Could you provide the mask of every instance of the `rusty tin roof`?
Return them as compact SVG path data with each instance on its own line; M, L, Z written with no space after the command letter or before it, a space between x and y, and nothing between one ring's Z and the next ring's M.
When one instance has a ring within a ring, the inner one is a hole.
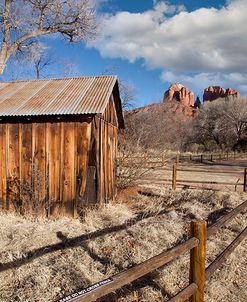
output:
M81 77L54 79L10 82L0 82L0 117L38 116L49 115L67 115L90 114L94 114L103 113L109 100L110 96L114 89L116 90L118 102L116 109L118 111L122 111L117 82L117 77L113 76L97 76L93 77ZM118 112L118 115L122 116L122 112Z

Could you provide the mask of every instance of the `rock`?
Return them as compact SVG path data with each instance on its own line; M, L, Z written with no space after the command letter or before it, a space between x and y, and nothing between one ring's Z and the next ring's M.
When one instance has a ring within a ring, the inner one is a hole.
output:
M175 100L181 103L182 105L190 107L194 107L194 94L193 92L189 92L188 88L184 87L182 84L178 83L173 83L165 93L164 95L163 102Z
M209 86L208 88L204 89L203 100L203 102L208 101L213 101L220 98L225 98L231 96L236 97L240 97L240 96L239 92L231 88L228 88L226 89L220 86Z
M201 106L201 102L199 97L198 95L194 104L195 109L196 108L200 108Z
M178 219L179 216L175 210L170 211L168 214L167 214L169 218L173 220Z

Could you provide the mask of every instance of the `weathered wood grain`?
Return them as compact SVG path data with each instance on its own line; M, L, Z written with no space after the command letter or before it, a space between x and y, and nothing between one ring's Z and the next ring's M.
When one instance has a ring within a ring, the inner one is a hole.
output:
M50 123L48 129L48 134L47 132L49 144L47 147L48 148L48 152L49 170L48 176L49 193L50 215L55 215L56 217L56 213L60 211L61 205L59 198L60 192L60 155L61 151L60 146L61 135L60 128L61 124L57 123Z
M55 116L39 117L11 117L8 124L7 120L0 122L0 207L8 210L14 201L19 211L21 207L23 213L34 209L40 215L53 216L64 215L75 216L77 207L87 206L82 200L96 199L92 202L104 202L115 197L115 162L117 150L116 146L118 131L118 120L113 96L111 95L103 114L59 117ZM85 195L91 194L86 188L91 185L95 187L95 193L90 197Z
M182 243L171 249L161 253L160 254L149 259L140 264L133 267L110 278L111 282L105 284L99 287L97 287L93 290L89 292L82 295L81 297L73 298L73 301L82 302L87 302L94 301L120 288L125 285L130 283L139 278L147 274L177 258L179 256L183 254L196 247L199 243L198 239L192 238ZM68 299L64 301L72 301ZM91 287L94 288L93 284ZM63 299L59 300L63 301Z
M235 217L243 211L247 209L247 200L241 204L230 212L229 213L225 215L213 224L212 226L208 227L207 232L207 238L209 238L215 234L215 233L219 231L219 229L229 221Z
M192 283L182 290L176 295L167 301L170 302L183 302L185 301L193 295L195 294L198 288L196 284L194 283Z
M73 184L76 178L74 174L75 170L74 165L75 141L74 143L75 136L74 131L75 133L74 124L75 123L66 123L64 129L64 144L63 148L64 156L64 163L63 161L64 167L63 166L64 172L64 178L62 190L63 192L62 201L63 199L65 213L69 215L73 216L74 210L74 204L75 196L73 196Z
M44 123L36 123L35 128L34 156L33 160L35 172L34 170L34 197L37 203L38 203L39 211L40 215L43 216L47 215L46 200L47 181L46 176L46 128Z
M85 191L86 188L87 172L88 161L90 149L91 139L91 121L89 120L78 124L77 132L78 130L77 139L78 137L77 144L77 168L78 186L79 186L78 190L79 198L83 198Z
M207 267L206 272L206 279L208 279L212 276L215 271L221 267L224 262L229 256L244 239L246 238L247 234L247 226L239 235L223 252Z
M6 158L6 125L4 124L0 124L0 208L5 209L6 209L6 195L7 185L7 181Z
M197 289L194 295L190 297L190 302L204 302L205 275L206 252L206 222L202 220L196 221L191 221L191 235L199 240L199 245L193 248L190 253L190 283L194 283L197 285Z
M8 129L8 164L7 168L8 172L7 177L8 177L7 186L7 193L8 198L7 203L7 208L20 212L23 212L23 198L20 204L20 183L19 178L20 174L19 157L19 128L18 124L9 124ZM29 152L26 157L29 159Z

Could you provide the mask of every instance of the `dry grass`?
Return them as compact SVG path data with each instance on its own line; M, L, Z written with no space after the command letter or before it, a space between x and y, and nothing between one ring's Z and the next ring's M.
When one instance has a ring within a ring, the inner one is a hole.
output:
M41 302L51 302L70 293L74 292L153 256L185 239L188 232L189 221L193 218L207 218L209 213L222 208L232 208L243 202L245 195L236 193L222 193L210 191L182 190L175 192L158 187L150 186L144 190L153 192L154 197L140 194L132 195L126 203L106 205L98 210L91 210L80 220L61 219L57 220L26 219L9 214L0 216L0 301ZM154 301L165 301L172 295L188 283L188 255L184 255L177 260L153 273L149 276L118 292L107 301L145 302ZM242 302L247 301L247 257L245 252L247 245L246 239L230 257L225 265L214 276L207 284L206 301L238 301ZM212 261L214 257L236 237L240 230L244 228L247 214L235 218L229 226L208 242L208 262Z

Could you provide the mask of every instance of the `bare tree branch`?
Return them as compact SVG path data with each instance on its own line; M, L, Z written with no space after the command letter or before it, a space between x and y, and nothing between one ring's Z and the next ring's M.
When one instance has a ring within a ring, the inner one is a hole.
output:
M96 26L95 13L92 0L5 0L3 5L0 9L2 13L2 18L0 18L0 74L2 74L10 57L15 53L23 48L27 49L32 42L37 40L38 37L53 34L60 34L71 42L79 40L86 40L94 37L96 33Z

